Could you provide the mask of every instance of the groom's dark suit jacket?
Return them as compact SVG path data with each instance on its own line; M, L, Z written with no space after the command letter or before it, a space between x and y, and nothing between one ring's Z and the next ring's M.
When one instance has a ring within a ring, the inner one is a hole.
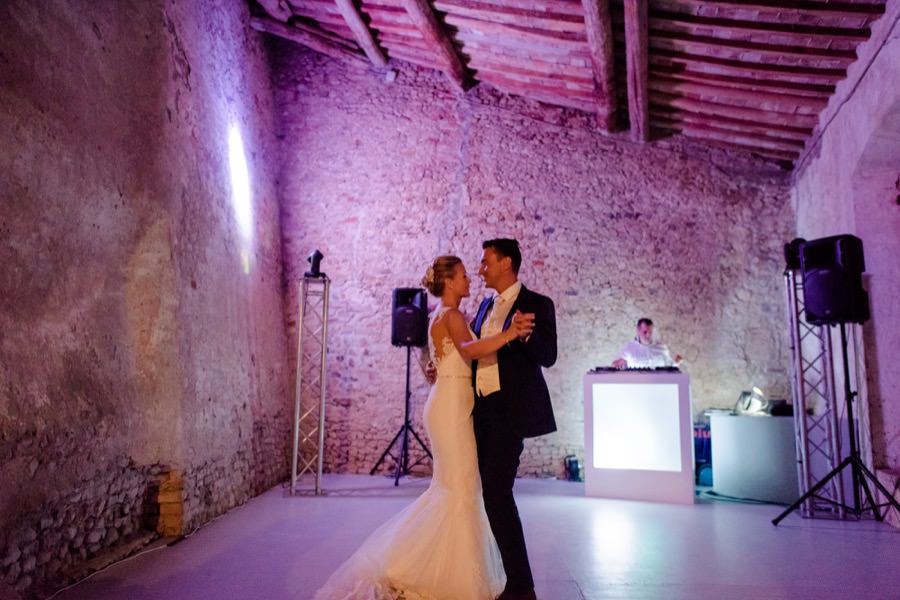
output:
M501 387L499 400L506 417L515 433L524 438L542 435L555 431L556 427L549 393L542 371L542 367L551 367L557 360L557 340L554 304L550 298L530 291L523 285L517 298L510 310L502 329L507 330L516 311L535 314L535 328L526 341L517 340L506 345L497 352ZM491 298L482 301L472 325L473 332L480 338ZM477 367L477 361L473 361L473 381Z

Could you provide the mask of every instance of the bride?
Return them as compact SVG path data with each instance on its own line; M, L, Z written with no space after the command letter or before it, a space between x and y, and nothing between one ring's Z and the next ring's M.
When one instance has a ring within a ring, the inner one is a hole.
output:
M422 284L442 302L434 311L429 328L429 351L438 375L424 408L424 424L432 445L433 475L429 487L418 499L378 528L343 565L339 567L315 596L313 600L494 600L504 589L506 579L497 545L492 535L483 504L472 419L474 396L470 362L497 350L518 337L528 335L533 327L532 315L516 314L507 330L489 338L475 339L458 307L461 299L469 296L469 280L461 260L454 256L439 256L428 269Z

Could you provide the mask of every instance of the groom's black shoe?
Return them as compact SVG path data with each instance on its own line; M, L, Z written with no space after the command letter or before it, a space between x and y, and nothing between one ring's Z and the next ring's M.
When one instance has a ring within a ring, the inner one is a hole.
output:
M537 600L534 590L528 592L522 593L515 593L508 590L504 590L504 592L495 600Z

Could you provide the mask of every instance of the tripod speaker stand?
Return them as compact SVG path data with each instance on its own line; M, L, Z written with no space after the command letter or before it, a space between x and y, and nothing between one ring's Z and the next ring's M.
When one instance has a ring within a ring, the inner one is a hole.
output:
M395 486L398 486L400 476L409 474L411 468L424 461L427 457L423 456L411 464L409 460L409 433L416 440L428 458L434 459L430 451L412 426L410 419L410 356L411 348L407 345L406 381L405 404L404 422L386 449L370 472L373 476L389 454L396 460ZM401 439L399 454L396 458L390 453L394 446Z
M370 472L373 476L389 454L396 462L395 486L399 485L399 477L409 474L411 468L425 460L425 455L411 464L409 458L409 434L411 433L429 459L433 459L431 452L413 428L410 419L410 355L412 346L425 346L427 342L427 301L424 288L397 288L393 291L392 314L392 344L396 346L405 346L407 350L404 423ZM401 440L398 457L394 457L391 451L397 441Z
M878 521L882 521L884 516L879 508L891 506L900 513L900 505L890 492L865 465L860 457L856 435L852 405L852 401L856 393L850 389L846 331L844 323L840 323L844 384L850 450L848 456L805 494L798 499L771 522L777 526L779 522L809 499L834 478L838 477L841 471L849 467L852 474L853 495L854 501L853 506L839 505L858 518L870 509ZM872 483L887 499L886 503L880 504L876 502L868 482ZM861 488L865 495L865 505L861 499ZM831 500L824 500L835 504L839 504Z
M891 506L900 513L900 504L864 463L860 455L852 402L857 392L851 391L846 329L846 323L863 323L870 318L867 293L863 290L861 274L865 271L862 241L853 235L839 235L811 241L796 239L785 246L785 255L788 269L801 268L803 275L804 310L807 322L812 325L840 325L843 377L849 444L849 453L842 461L796 501L771 522L776 525L790 513L812 498L849 512L858 518L870 510L879 522L885 518L880 508ZM853 505L849 506L835 500L815 495L832 480L840 488L840 472L849 467L852 475ZM878 505L869 483L885 496L887 502ZM865 502L861 497L861 491L865 496Z

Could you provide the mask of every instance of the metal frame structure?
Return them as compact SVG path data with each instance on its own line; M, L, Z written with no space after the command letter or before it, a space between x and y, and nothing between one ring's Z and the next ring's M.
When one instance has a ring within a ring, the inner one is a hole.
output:
M792 385L799 489L802 497L838 465L841 459L840 413L835 394L834 366L830 333L827 327L808 324L803 318L805 307L802 282L795 270L788 268L784 273L788 317L791 337L792 365ZM839 479L833 479L818 491L818 495L807 499L800 505L802 517L811 518L823 513L840 518L844 518L844 487Z
M297 330L296 382L293 433L292 474L289 495L295 495L298 478L308 472L315 474L315 495L322 495L321 483L324 457L327 331L330 280L323 274L316 276L306 274L301 284Z

